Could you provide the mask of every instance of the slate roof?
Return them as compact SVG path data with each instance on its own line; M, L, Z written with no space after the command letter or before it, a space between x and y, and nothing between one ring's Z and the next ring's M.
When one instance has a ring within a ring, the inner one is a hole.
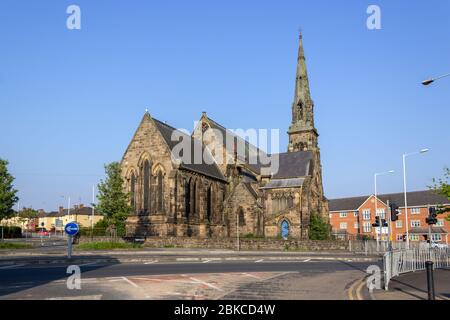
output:
M312 158L313 160L312 152L308 151L289 152L269 155L262 150L252 144L244 139L238 136L207 116L207 119L212 129L216 129L220 131L224 139L224 146L226 146L226 140L227 134L230 135L236 139L238 143L243 143L245 146L245 159L238 156L239 159L247 164L249 168L258 174L265 173L264 168L270 169L270 166L260 162L260 158L255 158L258 163L250 163L250 154L255 156L260 155L267 157L268 156L278 156L279 162L278 170L271 178L278 179L301 177L310 175L312 168Z
M421 206L433 205L442 204L450 204L450 200L445 197L435 193L429 189L424 191L416 191L407 193L407 197L408 207ZM335 199L329 199L329 211L345 211L356 210L371 196L369 195L363 196ZM390 203L395 203L400 207L404 207L404 193L393 193L391 194L386 194L378 195L378 198L385 203L386 203L388 199Z
M213 158L207 150L205 153L205 148L200 141L180 131L178 131L179 134L190 141L191 145L191 159L190 163L181 163L180 168L187 170L196 172L204 175L210 177L224 181L227 181L217 166ZM174 131L177 131L177 129L172 127L165 123L153 118L157 128L160 132L171 151L180 142L176 141L172 141L172 135ZM194 150L202 150L203 155L200 159L201 163L195 163L194 154ZM177 156L174 152L173 156Z
M298 187L302 186L305 179L306 178L293 178L289 179L273 179L268 182L267 185L259 189L268 189L287 188Z
M278 171L273 172L272 179L285 179L292 178L303 177L311 175L312 169L313 159L313 155L311 151L298 151L296 152L289 152L270 155L272 157L278 157ZM272 170L269 165L261 164L249 164L256 172L264 174L268 174L270 172L263 172Z
M428 227L414 227L409 230L409 233L414 234L418 234L422 235L430 233ZM448 232L442 227L436 227L432 226L431 231L432 234L447 234Z
M92 215L92 207L84 207L80 208L71 208L70 211L70 215L88 215L88 216ZM49 213L43 213L45 214L41 217L61 217L69 214L68 209L63 209L61 212L57 211L47 212ZM95 212L96 215L100 215L100 213L96 211Z

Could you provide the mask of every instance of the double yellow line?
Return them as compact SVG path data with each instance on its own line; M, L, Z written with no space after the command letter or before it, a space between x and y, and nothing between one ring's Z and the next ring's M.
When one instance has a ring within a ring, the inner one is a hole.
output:
M367 277L365 277L362 279L356 280L350 287L348 290L348 296L349 300L364 300L362 294L362 290L364 286L365 284L366 286L366 281Z

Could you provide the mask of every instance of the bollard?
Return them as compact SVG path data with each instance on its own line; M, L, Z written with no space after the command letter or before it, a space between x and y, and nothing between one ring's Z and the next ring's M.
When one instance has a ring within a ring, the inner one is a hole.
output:
M428 296L428 300L435 300L434 280L433 277L433 262L431 261L427 261L425 262L427 278Z

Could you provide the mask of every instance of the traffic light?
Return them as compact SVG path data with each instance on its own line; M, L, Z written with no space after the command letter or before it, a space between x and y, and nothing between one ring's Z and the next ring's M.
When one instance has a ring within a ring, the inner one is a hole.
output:
M396 221L398 220L398 216L400 213L399 207L394 203L391 203L390 206L391 217L391 221Z
M388 223L387 223L386 219L382 219L382 227L388 227Z
M381 217L377 216L375 218L375 223L372 224L372 227L379 227L380 225L380 218Z
M429 210L429 215L427 219L426 217L426 223L430 225L438 224L437 223L437 217L436 208L434 207L430 207Z

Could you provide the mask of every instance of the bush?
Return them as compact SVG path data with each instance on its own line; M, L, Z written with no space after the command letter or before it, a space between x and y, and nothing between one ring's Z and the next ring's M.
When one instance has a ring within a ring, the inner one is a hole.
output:
M1 238L1 233L3 229L3 238L7 239L14 238L21 238L22 236L22 231L20 227L14 226L0 226L0 236Z
M310 240L329 240L330 238L331 230L331 226L318 214L314 214L314 212L311 216L310 225L310 229L309 236Z

